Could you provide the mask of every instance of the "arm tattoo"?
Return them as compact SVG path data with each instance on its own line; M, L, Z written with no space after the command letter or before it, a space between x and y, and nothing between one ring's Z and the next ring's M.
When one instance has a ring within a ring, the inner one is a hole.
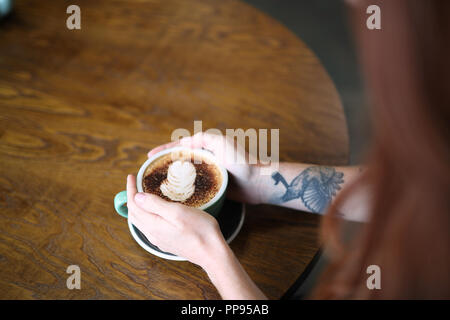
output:
M343 178L344 174L335 170L333 167L312 166L305 169L288 184L284 177L277 171L272 174L272 178L275 182L275 185L282 184L286 189L284 194L273 197L271 201L278 204L295 199L300 198L306 207L313 212L323 213L335 195L337 191L341 189L340 185L344 182Z

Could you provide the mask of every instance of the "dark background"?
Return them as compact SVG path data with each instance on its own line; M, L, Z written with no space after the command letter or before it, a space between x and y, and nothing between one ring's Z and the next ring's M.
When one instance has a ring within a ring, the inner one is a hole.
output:
M365 99L361 73L358 67L357 57L352 34L347 16L348 12L348 5L342 0L243 0L249 4L263 11L274 18L287 27L307 44L319 58L332 79L340 95L347 120L350 142L350 164L358 164L367 145L369 136L367 115L368 111L367 103Z

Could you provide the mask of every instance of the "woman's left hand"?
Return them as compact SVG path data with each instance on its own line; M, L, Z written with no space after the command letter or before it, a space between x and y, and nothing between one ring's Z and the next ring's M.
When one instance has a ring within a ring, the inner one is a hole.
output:
M223 237L216 219L207 213L199 209L185 206L181 204L167 201L155 195L147 193L137 193L136 184L136 178L130 174L127 178L127 195L128 217L132 223L147 237L150 242L165 252L169 252L182 257L204 268L213 260L217 258L217 256L227 244Z

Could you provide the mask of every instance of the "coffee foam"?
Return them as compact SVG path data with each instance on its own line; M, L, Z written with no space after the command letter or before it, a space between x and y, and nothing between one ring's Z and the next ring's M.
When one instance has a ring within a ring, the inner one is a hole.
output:
M171 163L168 168L167 179L161 184L160 189L163 194L169 198L174 201L184 201L192 196L195 190L196 169L192 163L188 161L178 160Z
M195 169L196 174L194 184L194 191L191 196L179 202L185 205L193 207L200 207L210 201L218 192L223 182L222 174L218 166L211 160L207 157L196 153L194 158L194 153L186 150L179 150L163 155L151 162L146 169L143 176L142 185L144 192L153 193L169 201L178 201L172 199L162 191L164 182L169 180L169 167L174 163L178 161L183 162L189 162ZM201 159L201 164L196 161Z

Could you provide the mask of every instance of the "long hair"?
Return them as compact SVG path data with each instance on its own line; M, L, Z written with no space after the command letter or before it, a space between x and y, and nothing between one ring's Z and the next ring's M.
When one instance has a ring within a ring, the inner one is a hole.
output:
M450 1L418 0L393 0L389 1L354 1L350 14L371 104L373 134L371 147L367 159L367 168L355 183L341 193L330 207L322 222L321 235L329 249L331 262L321 277L312 298L339 299L419 299L450 298L450 138L449 130L450 94ZM368 220L348 245L341 242L343 221L339 218L339 208L358 188L367 188L371 194ZM369 30L366 26L366 8L371 4L377 4L381 10L381 30ZM366 268L371 265L379 265L381 273L381 289L369 290L366 283L369 276Z

